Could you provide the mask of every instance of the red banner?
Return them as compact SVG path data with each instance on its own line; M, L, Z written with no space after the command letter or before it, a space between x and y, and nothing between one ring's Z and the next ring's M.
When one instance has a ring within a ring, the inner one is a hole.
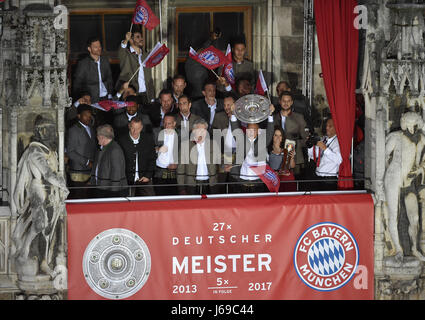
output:
M349 299L373 299L374 293L373 225L374 219L373 202L369 194L347 194L343 195L315 195L234 199L213 199L173 201L67 204L68 224L68 299L222 300Z

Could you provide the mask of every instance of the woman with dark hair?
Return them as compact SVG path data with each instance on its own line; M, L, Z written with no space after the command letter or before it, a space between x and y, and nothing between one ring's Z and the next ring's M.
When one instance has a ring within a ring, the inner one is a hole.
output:
M272 140L268 147L268 151L267 162L271 168L277 172L281 181L291 181L295 180L292 170L296 164L294 159L295 155L295 149L293 145L291 148L285 148L286 137L284 131L280 126L276 126L274 129L273 139ZM280 192L297 191L296 183L283 182L285 183L281 183L279 190Z

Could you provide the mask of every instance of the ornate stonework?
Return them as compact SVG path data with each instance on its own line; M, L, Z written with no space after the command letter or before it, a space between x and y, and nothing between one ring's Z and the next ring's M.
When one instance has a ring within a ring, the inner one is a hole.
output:
M424 229L420 217L425 213L423 196L424 178L422 152L423 146L424 92L425 63L423 33L425 29L423 11L425 4L414 1L392 1L378 0L373 3L366 3L368 10L368 23L362 81L362 91L365 98L366 110L366 126L365 175L371 179L367 186L375 192L375 279L376 299L418 299L424 295L423 276Z
M58 27L57 16L53 0L38 1L30 0L22 1L6 1L0 15L2 19L2 30L0 37L2 50L0 54L0 108L2 116L2 184L9 192L2 192L2 201L10 209L0 217L0 221L7 228L10 242L7 255L0 251L7 260L0 274L0 283L7 283L7 290L15 294L18 299L40 297L44 299L48 297L54 299L63 297L62 291L66 288L66 254L65 229L66 213L63 206L65 197L61 196L56 200L52 198L55 193L49 195L40 205L43 210L52 210L55 222L50 226L56 231L46 238L46 250L40 257L45 256L39 262L31 263L32 257L36 254L23 248L31 244L33 235L21 237L29 241L19 244L20 236L13 238L19 228L20 218L24 214L19 204L13 200L19 188L21 170L18 163L29 144L33 131L35 119L39 116L50 119L55 137L56 149L47 162L58 177L63 177L64 167L63 163L64 139L64 108L71 104L68 95L66 30ZM40 240L40 234L47 235L42 229L36 227L33 231L37 234L34 239ZM49 248L53 241L55 246L59 245L58 250ZM14 247L20 249L8 251Z

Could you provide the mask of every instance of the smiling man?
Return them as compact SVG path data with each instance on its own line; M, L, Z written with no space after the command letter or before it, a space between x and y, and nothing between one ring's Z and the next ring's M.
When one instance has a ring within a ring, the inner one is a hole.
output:
M120 61L120 70L121 70L118 81L120 87L123 83L127 82L135 88L138 96L140 96L142 105L146 105L153 100L155 96L152 76L150 68L145 68L142 64L148 55L148 52L144 48L144 39L141 31L136 31L132 33L130 32L126 33L125 38L122 42L118 50L118 57ZM118 91L121 88L117 88Z
M100 100L107 99L112 97L113 86L112 73L108 58L102 55L102 46L99 38L95 37L88 39L87 48L89 55L83 59L79 61L74 77L73 86L73 97L75 101L81 98L81 92L87 91L91 98L91 103L95 103Z

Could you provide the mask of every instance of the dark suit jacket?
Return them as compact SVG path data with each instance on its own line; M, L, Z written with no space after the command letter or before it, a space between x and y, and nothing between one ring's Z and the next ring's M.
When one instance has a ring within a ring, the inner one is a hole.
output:
M128 81L133 75L139 67L139 62L138 57L136 53L131 53L129 48L123 49L120 44L118 51L118 57L120 61L120 73L117 85L121 84ZM143 68L146 90L147 97L149 102L152 101L155 97L154 87L153 80L150 68ZM135 87L137 92L139 91L138 72L129 83ZM143 50L141 60L144 61L148 54L149 53ZM120 88L116 88L117 92Z
M139 178L145 177L152 178L154 172L156 155L154 145L154 139L152 133L142 133L140 134L139 143L135 145L129 134L123 135L119 137L118 142L122 149L124 153L125 161L125 170L128 183L130 185L134 184L134 180L136 167L136 153L138 153L138 172Z
M104 189L108 191L123 191L118 187L127 185L127 181L125 173L125 158L122 149L116 141L112 140L111 142L96 153L95 161L92 168L90 184L105 187ZM96 179L96 168L98 168L97 173L97 182Z
M196 185L197 168L198 158L198 153L196 143L189 141L189 152L188 157L180 162L177 168L177 183L180 185ZM219 163L221 159L221 155L219 151L214 153L214 148L213 144L215 144L214 140L205 139L205 158L207 162L207 166L210 186L216 185L217 181L217 163ZM215 150L217 151L219 147L215 145ZM180 187L179 190L183 189L185 187ZM178 160L182 159L181 155ZM179 150L180 154L183 150Z
M201 118L197 115L192 113L189 116L189 131L188 129L189 135L192 129L194 121ZM176 127L181 130L182 130L183 126L183 117L180 112L177 115L177 125Z
M274 130L274 122L267 122L266 137L266 142L264 146L260 145L259 147L259 138L256 139L253 145L254 149L254 155L260 159L266 159L266 155L268 154L267 147L271 142L273 138ZM250 146L251 144L247 142L248 138L246 136L245 139L236 139L237 147L236 145L237 151L237 155L236 160L237 164L241 164L244 160L249 152L251 147ZM231 124L233 133L236 130L240 129L240 125L238 121L232 121Z
M150 104L141 108L141 113L149 116L153 128L157 128L161 126L161 122L162 118L161 113L161 106L159 102L154 102ZM177 114L178 110L174 105L169 113L176 114Z
M205 120L210 124L211 113L207 103L206 103L205 99L201 99L192 103L191 112L201 117ZM223 101L222 99L216 99L217 103L215 111L215 114L224 110L224 106ZM211 127L209 124L209 131L211 131Z
M115 133L115 136L119 137L119 136L127 134L129 130L128 126L129 122L127 114L125 109L121 109L121 112L117 112L114 114L113 125ZM141 119L143 124L143 128L142 132L152 132L152 124L149 117L147 115L143 114L139 110L137 113L136 117L140 118Z
M96 134L94 130L90 126L91 138L88 134L85 128L78 122L68 129L66 140L66 152L69 158L69 167L70 173L77 173L90 174L91 169L87 165L88 160L93 162L94 160L97 148L96 138Z
M307 135L305 129L307 125L302 114L294 112L292 112L290 116L286 118L284 131L287 139L296 140L296 151L295 160L296 164L301 164L304 162L303 149ZM282 121L280 112L276 112L273 116L274 116L274 122L275 126L282 127Z
M78 62L77 68L74 76L73 87L73 96L74 100L79 99L82 91L88 91L90 94L92 103L95 103L99 101L99 81L98 68L97 64L90 55L89 55ZM102 79L108 94L112 94L113 89L113 85L112 74L110 64L108 58L104 56L100 56L100 67Z

